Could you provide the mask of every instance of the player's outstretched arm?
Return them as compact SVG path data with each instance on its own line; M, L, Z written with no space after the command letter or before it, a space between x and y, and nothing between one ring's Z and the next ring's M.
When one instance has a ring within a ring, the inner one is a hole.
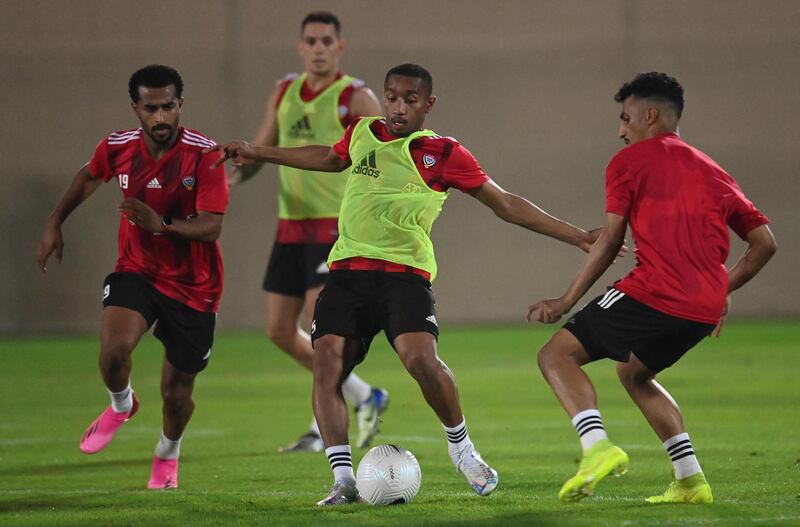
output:
M598 230L588 232L552 216L531 202L519 196L504 190L493 181L489 180L475 191L471 195L491 209L497 216L505 221L521 226L529 230L549 236L578 247L587 252L591 249L592 245L599 234Z
M259 162L265 162L292 167L300 169L328 172L340 172L350 165L350 161L341 159L334 151L332 147L327 146L315 145L296 147L256 146L241 140L237 140L202 150L204 154L214 151L220 152L221 156L211 167L216 168L229 158L235 166L244 166Z
M131 221L144 230L153 233L175 235L185 238L205 242L212 242L219 238L222 229L223 215L221 214L203 211L198 211L197 215L187 219L169 218L162 217L151 207L139 199L130 197L122 200L118 208L119 212L123 214Z
M75 177L57 205L48 217L44 229L37 247L37 266L42 273L47 272L46 263L51 254L55 251L58 264L62 261L64 243L61 228L63 223L73 210L91 195L103 181L99 178L93 178L90 173L88 163L79 169Z
M529 306L527 317L528 321L535 320L546 323L555 323L565 314L569 312L575 304L600 277L613 262L624 242L624 237L627 226L627 218L611 213L607 213L604 226L599 236L592 247L580 271L565 293L560 298L543 300Z

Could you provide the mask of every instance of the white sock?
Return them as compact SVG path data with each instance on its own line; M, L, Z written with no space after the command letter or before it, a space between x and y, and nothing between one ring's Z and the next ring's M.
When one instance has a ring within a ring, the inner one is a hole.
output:
M368 400L372 392L372 387L355 374L351 372L349 376L343 381L342 388L343 396L350 405L357 406Z
M182 441L182 437L174 441L169 439L162 433L159 441L156 446L155 454L158 458L166 460L173 460L179 458L181 441Z
M663 444L673 464L676 480L684 479L702 471L692 446L688 433L682 433L667 439Z
M324 449L333 472L334 482L339 481L346 484L355 484L356 480L352 464L351 445L338 445Z
M319 429L318 424L315 418L312 417L312 421L309 430L309 432L313 433L320 437L321 437L321 433Z
M131 411L133 403L132 391L130 381L126 388L119 392L112 392L109 390L113 411L119 413L126 413Z
M589 409L580 412L572 418L572 423L578 433L583 451L586 451L599 441L608 438L598 409Z
M454 465L458 466L458 462L461 454L465 449L474 449L474 446L468 434L465 419L463 419L461 423L454 427L448 427L443 424L448 440L448 451Z

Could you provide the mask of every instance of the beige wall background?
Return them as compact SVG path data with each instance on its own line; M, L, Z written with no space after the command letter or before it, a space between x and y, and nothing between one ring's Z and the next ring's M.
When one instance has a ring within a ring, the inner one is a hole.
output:
M342 67L379 92L386 69L401 62L417 62L431 69L439 102L426 125L467 145L498 184L530 199L557 216L587 227L599 225L603 214L603 171L608 160L623 145L616 137L618 107L611 98L621 84L640 71L663 70L676 76L685 87L687 103L681 131L684 138L708 153L737 178L746 193L771 219L781 250L763 274L733 298L736 317L797 317L800 313L797 282L800 118L800 2L794 1L420 1L271 2L250 0L212 1L5 1L0 4L2 190L0 194L0 333L8 335L95 330L99 325L101 283L115 263L118 189L106 184L66 222L64 264L52 264L46 277L35 271L34 250L44 219L99 140L108 132L139 125L128 107L127 79L135 69L148 63L166 63L179 69L186 84L183 123L220 140L252 137L260 121L267 95L278 78L301 67L294 48L301 18L311 9L330 8L342 18L348 51ZM446 323L520 322L529 302L561 293L583 260L578 250L501 222L475 200L455 190L434 230L441 275L434 285L441 319ZM222 329L261 327L263 312L260 285L276 225L276 170L270 167L255 180L233 189L222 240L226 287L219 319ZM633 266L632 256L612 268L600 282L609 283ZM737 257L745 247L736 238L731 253Z

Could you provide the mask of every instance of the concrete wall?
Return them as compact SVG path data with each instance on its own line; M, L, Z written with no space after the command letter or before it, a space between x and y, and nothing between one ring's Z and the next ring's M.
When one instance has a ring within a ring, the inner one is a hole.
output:
M379 93L385 70L400 62L418 62L432 70L439 101L427 124L442 134L455 136L477 156L486 171L504 187L529 198L556 215L583 226L597 226L603 219L603 167L622 144L616 137L618 108L611 98L620 84L640 71L661 70L675 75L685 86L687 103L681 130L685 139L710 154L736 177L749 197L771 217L781 251L765 273L735 297L734 315L747 317L800 316L795 266L800 253L797 242L800 96L800 2L794 1L421 1L391 2L139 1L3 1L0 33L2 122L0 216L0 334L92 330L98 327L101 282L115 262L118 189L106 184L66 222L65 262L42 277L35 271L34 254L42 223L74 175L106 132L138 125L129 108L125 84L131 72L146 63L167 63L179 69L186 83L183 122L219 140L253 136L260 121L266 97L277 78L301 66L293 48L301 18L321 5L340 14L348 47L344 70L365 80ZM575 249L501 222L479 203L455 191L434 230L441 275L434 285L443 322L519 321L530 301L562 292L583 258ZM263 314L260 284L276 224L276 183L272 167L255 180L233 190L222 241L226 286L220 317L220 328L260 327ZM606 283L630 269L633 257L613 267L602 281ZM731 254L738 255L744 246L736 241Z

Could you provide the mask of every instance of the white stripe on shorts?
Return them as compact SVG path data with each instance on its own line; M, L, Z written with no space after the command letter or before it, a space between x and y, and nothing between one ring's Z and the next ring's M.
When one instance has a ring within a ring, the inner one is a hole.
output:
M623 297L625 296L625 293L612 288L604 296L598 303L603 309L607 309L611 307L615 303Z

